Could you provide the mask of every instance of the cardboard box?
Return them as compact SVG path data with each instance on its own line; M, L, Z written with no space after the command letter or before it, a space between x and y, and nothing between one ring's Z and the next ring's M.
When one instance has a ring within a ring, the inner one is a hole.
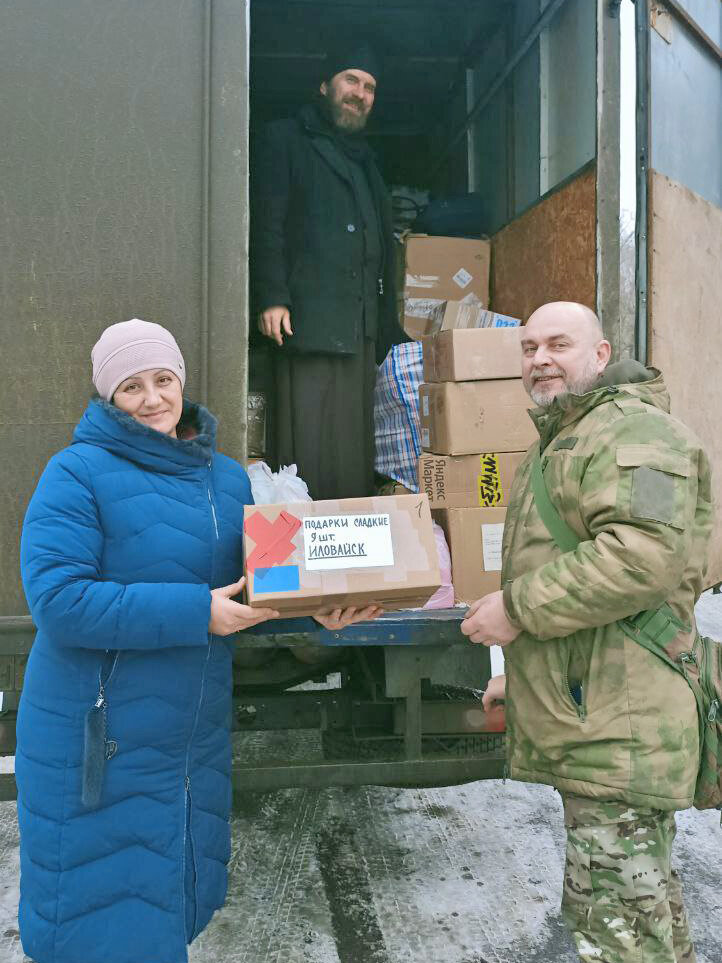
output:
M474 454L484 451L503 452L516 452L525 450L539 437L527 410L534 405L524 389L521 379L495 380L422 384L419 390L422 449L439 454L455 455Z
M411 234L406 239L405 295L409 297L430 298L446 301L459 300L473 293L484 306L488 306L489 294L489 275L491 243L487 240Z
M456 330L521 327L521 320L488 310L475 295L471 294L463 300L452 300L446 301L428 298L407 298L404 302L405 317L404 326L407 333L417 341L444 331Z
M418 463L419 490L427 495L431 508L503 507L507 505L514 475L525 456L525 452L491 452L472 455L454 456L422 454Z
M428 382L463 381L510 378L520 378L521 371L520 328L510 327L495 329L471 329L443 331L437 335L423 339L424 380Z
M375 603L390 609L422 606L440 586L438 557L427 498L424 494L321 501L282 505L246 506L244 522L244 549L248 603L254 607L272 607L286 616L298 616Z
M506 508L482 508L439 509L433 510L433 517L442 526L450 550L452 566L452 578L456 601L470 604L477 599L501 588L501 548Z
M447 302L433 299L405 298L403 312L403 330L412 340L421 341L426 337L432 335L440 330L444 312Z
M471 294L486 308L489 301L490 242L478 239L452 238L423 235L409 235L406 241L404 300L404 329L410 337L417 339L440 329L447 301L460 301Z
M467 329L508 328L521 327L520 319L490 311L474 298L473 300L447 301L440 328L441 331Z

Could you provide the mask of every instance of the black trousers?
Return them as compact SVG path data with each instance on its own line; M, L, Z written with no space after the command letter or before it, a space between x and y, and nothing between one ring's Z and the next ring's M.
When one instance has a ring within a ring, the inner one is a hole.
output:
M314 500L370 496L374 489L374 435L373 400L376 376L375 342L365 338L361 349L354 355L295 355L278 350L275 362L276 388L276 459L279 465L297 464L299 476L305 481Z

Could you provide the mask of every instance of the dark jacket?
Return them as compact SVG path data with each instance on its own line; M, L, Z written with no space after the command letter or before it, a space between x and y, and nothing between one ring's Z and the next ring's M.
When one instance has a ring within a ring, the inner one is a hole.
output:
M277 304L290 307L293 336L285 340L284 349L302 353L353 354L359 349L364 328L364 290L362 272L364 245L360 214L348 170L348 161L316 107L308 104L295 119L276 121L266 127L255 157L252 195L254 202L251 258L254 310L259 312ZM369 148L362 151L371 189L378 202L384 250L384 258L379 297L377 355L381 361L392 344L407 340L398 323L395 289L394 255L390 200Z
M215 451L215 419L203 408L186 404L184 418L193 414L198 433L194 440L176 440L142 425L106 402L91 402L75 432L73 443L51 459L30 502L22 535L22 572L26 594L38 633L29 658L19 713L16 764L21 869L20 932L24 949L37 963L74 963L103 960L107 963L185 963L187 945L224 902L230 845L231 759L230 738L232 643L208 634L212 588L235 582L242 569L243 506L253 501L248 476L238 463ZM89 809L80 798L85 716L98 697L100 676L105 680L107 739L117 743L117 752L105 763L99 806Z

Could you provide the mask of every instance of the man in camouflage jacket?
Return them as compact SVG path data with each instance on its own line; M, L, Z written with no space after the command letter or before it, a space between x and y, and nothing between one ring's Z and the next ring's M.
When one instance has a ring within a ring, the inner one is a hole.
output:
M669 399L661 374L631 361L607 366L611 350L594 313L580 305L563 302L544 305L531 316L522 334L522 371L525 387L539 407L531 413L538 429L545 481L554 507L582 541L574 551L561 552L538 515L529 478L535 445L516 475L507 512L503 549L502 590L475 602L461 628L474 642L505 644L508 764L511 777L556 786L563 798L568 839L562 911L583 963L694 963L679 877L669 867L675 828L674 811L692 805L699 760L697 712L694 697L684 678L622 632L616 620L667 604L688 628L674 640L679 652L691 648L695 603L702 589L711 524L710 470L706 456L692 432L669 415Z

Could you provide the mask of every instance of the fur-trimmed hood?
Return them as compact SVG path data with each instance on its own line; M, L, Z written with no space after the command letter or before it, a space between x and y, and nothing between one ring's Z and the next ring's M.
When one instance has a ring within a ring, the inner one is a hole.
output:
M146 468L166 474L173 474L209 463L215 452L217 420L208 410L199 404L184 400L182 417L178 427L178 438L167 435L141 423L109 402L102 399L92 399L73 435L73 442L97 445Z

